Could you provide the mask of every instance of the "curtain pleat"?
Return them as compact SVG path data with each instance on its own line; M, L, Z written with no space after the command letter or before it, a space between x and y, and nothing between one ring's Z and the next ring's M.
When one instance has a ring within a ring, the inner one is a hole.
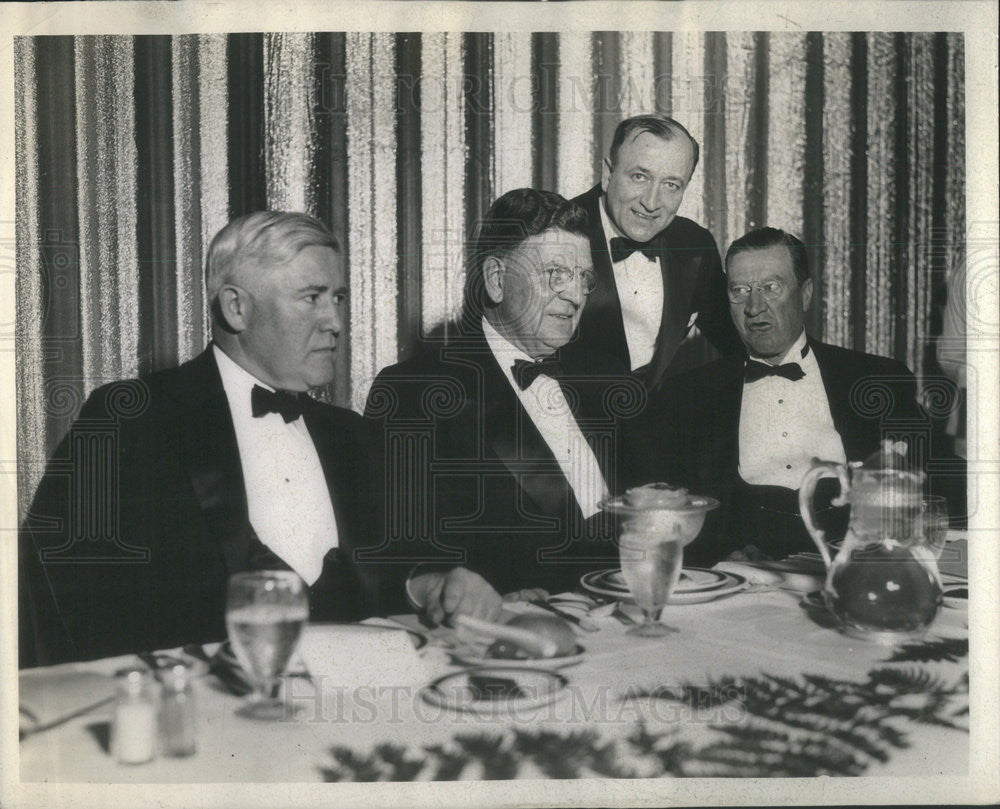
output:
M574 197L591 187L600 175L594 176L593 157L595 150L592 111L594 107L594 78L592 40L590 33L560 33L559 38L559 135L557 192L569 198ZM530 167L530 155L526 155L526 162Z
M329 227L345 249L348 229L348 193L346 173L347 155L346 62L346 35L342 33L322 33L314 35L315 59L313 73L316 86L316 107L314 111L314 163L311 181L316 217ZM341 331L335 361L333 382L317 393L322 400L351 408L351 341L350 328ZM257 35L243 35L249 46L244 48L245 58L252 58L253 50L249 45ZM400 93L419 93L419 88L412 90L412 82L400 82ZM351 302L349 298L345 321L350 322ZM235 164L245 170L252 161ZM260 135L263 144L263 120L261 120ZM234 50L231 43L237 38L230 36L230 53ZM231 121L235 116L234 104L230 111ZM254 208L266 207L263 201Z
M78 177L77 204L80 220L81 319L83 348L83 384L86 395L104 382L138 374L138 272L135 205L136 157L134 134L133 52L131 37L79 37L75 43Z
M398 304L397 342L400 359L408 359L419 351L422 326L421 319L422 285L421 248L422 242L421 113L421 34L402 34L397 36L396 56L397 90L397 125L398 139L397 172L397 207L399 262L397 274Z
M601 176L603 159L608 155L616 126L621 119L618 111L620 94L619 57L619 37L616 32L594 32L593 39L594 90L593 124L594 128L595 147L593 161L595 176Z
M956 273L967 274L965 237L967 230L966 208L964 204L966 188L965 169L966 165L965 110L965 76L964 39L961 34L947 34L946 88L942 91L946 95L945 110L945 185L935 196L944 201L944 227L951 261L947 269L949 278ZM996 322L996 312L979 312L979 298L974 289L963 283L958 288L966 287L966 295L961 304L964 308L959 322L966 322L966 317L975 318L977 327L991 328ZM995 243L974 258L985 259L989 270L977 278L979 282L990 283L996 260L990 257L995 249ZM974 229L974 221L968 221L970 236L975 240L979 235ZM939 153L935 159L943 159Z
M532 131L532 114L531 35L523 33L496 33L494 37L494 60L492 93L494 110L494 141L492 149L493 187L497 196L513 189L531 186L533 166Z
M704 182L706 161L704 135L708 106L707 99L714 98L713 88L717 86L715 78L705 73L705 35L700 33L682 32L673 35L672 59L673 117L681 122L701 147L700 162L691 179L678 213L704 225L705 217Z
M729 192L726 169L729 159L727 139L728 47L731 38L739 39L740 33L727 34L722 32L705 33L704 63L701 69L706 78L704 86L704 132L701 142L704 212L703 224L713 233L718 244L724 249L729 240L728 228Z
M465 132L464 125L464 97L461 84L462 38L457 33L422 34L422 115L421 126L423 195L422 300L423 329L427 334L443 326L460 310L464 278L465 205L464 192Z
M803 191L806 138L805 93L806 67L806 38L804 34L790 33L772 33L768 35L769 57L768 97L762 107L768 110L767 143L767 164L760 173L766 179L767 199L766 223L801 236L803 229Z
M350 286L352 303L350 313L352 402L359 399L355 389L366 391L378 370L396 361L396 279L398 260L395 217L396 207L395 51L393 34L347 34L347 81L346 85L348 158L347 167L349 226Z
M183 362L202 350L210 336L202 273L209 240L233 216L267 207L305 210L320 216L345 243L351 292L349 328L341 339L336 378L322 398L362 409L371 379L381 368L417 351L422 337L444 335L461 305L468 240L493 197L529 184L574 196L597 181L617 123L627 115L656 110L674 115L701 144L702 157L679 212L710 228L722 249L746 230L764 223L789 229L808 242L816 291L810 329L829 342L895 356L921 372L940 328L945 281L965 272L964 41L961 34L614 32L587 33L248 34L159 37L47 37L17 40L15 47L17 179L17 370L22 510L32 492L42 463L96 384ZM971 317L996 320L973 306Z
M137 191L137 241L139 265L139 368L142 373L178 364L176 259L174 192L172 74L172 44L169 35L135 38L135 95L142 100L136 107Z
M221 35L175 36L173 44L173 134L174 140L177 313L178 359L183 362L201 353L210 338L210 321L204 289L204 260L211 239L229 218L229 185L227 135L228 125L226 39Z
M726 234L739 235L746 231L749 191L753 183L751 169L755 146L761 134L752 124L755 112L765 100L757 97L757 60L754 34L750 32L731 32L726 34L726 80L724 88L725 96L725 165L727 214L725 231L717 235L723 243L727 241Z
M852 197L852 144L849 134L852 128L851 34L827 34L824 38L824 105L822 110L824 175L823 204L825 259L822 276L823 315L823 330L825 339L838 345L850 346L853 332L851 313L851 292L852 222L850 214Z
M893 34L868 33L867 65L868 81L867 123L867 188L868 194L866 251L865 350L877 354L891 354L894 323L892 315L892 273L895 263L894 259L896 228L895 220L897 200L895 138L896 108L895 81L896 57Z
M472 33L463 35L463 96L465 100L465 218L464 232L467 236L476 233L494 197L494 171L496 151L496 140L492 124L495 114L490 76L494 62L493 33Z
M558 146L558 63L560 58L558 33L534 33L532 37L531 73L533 77L532 129L533 137L533 176L532 185L537 188L552 190L557 184Z
M905 42L907 67L906 94L908 126L904 141L907 154L909 200L900 241L905 251L900 271L905 276L908 294L898 296L901 304L900 321L905 324L905 332L901 328L897 343L894 354L905 359L910 368L919 375L923 370L924 353L920 344L920 337L932 315L932 268L934 245L933 214L934 109L934 34L914 34Z
M314 35L309 33L265 34L263 39L264 55L264 125L265 129L267 206L272 210L316 212L310 179L313 173L315 88L313 70L315 59L313 47Z
M15 147L20 159L16 163L15 190L19 212L15 224L15 259L18 270L15 281L18 316L15 323L16 375L16 393L18 402L17 443L19 448L18 479L19 492L34 491L44 468L46 445L38 440L45 437L47 402L41 382L46 378L43 360L43 333L45 319L51 315L46 297L46 284L51 289L56 279L43 262L39 215L39 180L37 148L36 45L31 38L19 37L14 40L15 92Z
M655 91L653 37L652 32L638 32L632 31L620 33L619 65L618 70L620 78L621 92L619 105L621 116L626 117L647 113L654 109L654 95Z

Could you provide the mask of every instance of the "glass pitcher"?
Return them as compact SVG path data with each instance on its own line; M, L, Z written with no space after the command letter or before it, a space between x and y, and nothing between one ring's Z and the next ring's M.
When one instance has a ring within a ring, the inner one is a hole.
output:
M925 531L920 507L925 473L908 469L905 442L884 441L881 449L862 463L854 462L846 465L817 460L803 479L799 492L800 511L807 529L819 549L827 570L823 596L829 610L837 617L844 633L889 644L919 636L933 620L942 601L942 587L936 559ZM837 477L841 490L833 505L851 505L849 527L836 555L832 556L823 532L816 526L812 500L817 481L824 477Z

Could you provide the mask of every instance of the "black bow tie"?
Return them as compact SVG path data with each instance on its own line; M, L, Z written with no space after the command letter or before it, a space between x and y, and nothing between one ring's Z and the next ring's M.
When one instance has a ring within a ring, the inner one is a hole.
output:
M302 415L304 394L280 390L276 391L270 391L258 385L254 385L251 396L252 415L256 418L269 413L279 413L286 423L296 420Z
M780 376L793 381L797 381L805 376L804 372L798 363L787 363L775 366L747 358L744 377L746 382L753 382L768 376ZM800 353L801 358L805 358L809 352L809 346L806 342Z
M519 387L523 390L530 386L539 375L543 374L556 379L564 373L558 359L553 355L536 361L529 361L521 359L515 360L512 369L513 376Z
M752 360L747 360L744 377L746 382L753 382L768 376L780 376L792 381L796 381L804 377L804 372L798 363L786 363L777 366Z
M611 260L614 264L627 258L636 251L641 252L647 259L655 261L658 257L658 253L652 242L642 243L621 237L614 237L610 239Z

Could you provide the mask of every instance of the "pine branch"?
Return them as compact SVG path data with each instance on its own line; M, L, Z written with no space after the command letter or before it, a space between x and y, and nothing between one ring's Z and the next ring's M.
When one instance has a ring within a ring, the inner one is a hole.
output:
M960 659L968 656L969 650L969 644L968 639L953 639L947 638L903 645L897 648L893 654L886 662L956 662Z
M513 729L502 734L457 734L448 745L429 745L413 755L397 744L380 744L366 757L340 745L331 750L336 765L320 769L326 779L334 781L414 780L426 772L436 780L456 780L473 768L485 780L506 780L525 773L530 765L549 778L636 777L636 769L626 761L645 761L649 766L648 777L683 776L755 776L811 777L818 775L860 775L873 763L889 761L889 751L907 748L910 742L898 722L967 730L955 720L968 714L968 703L954 708L954 700L968 695L968 672L949 685L926 669L915 667L882 667L870 670L865 681L841 680L819 675L804 675L800 678L765 675L740 679L724 677L704 683L629 690L622 699L670 700L697 710L737 704L744 712L739 724L715 722L708 725L717 737L697 746L682 737L678 728L655 734L641 721L624 741L603 741L592 729L562 735L553 731ZM893 661L948 660L968 654L968 643L945 640L901 647Z

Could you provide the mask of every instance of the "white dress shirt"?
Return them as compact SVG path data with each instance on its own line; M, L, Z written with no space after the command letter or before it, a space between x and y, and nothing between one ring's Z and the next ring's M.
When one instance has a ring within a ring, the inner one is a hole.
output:
M521 359L532 363L532 358L509 342L484 318L483 329L488 344L510 385L557 461L573 492L584 517L588 518L600 511L597 504L608 495L608 489L597 459L576 422L558 382L545 374L540 374L526 389L521 390L514 378L512 370L515 360Z
M279 413L269 413L256 418L252 416L251 393L255 385L274 390L238 365L217 346L213 346L214 352L233 419L245 485L250 522L261 542L282 559L311 586L321 575L325 554L338 544L337 526L328 487L317 451L302 416L287 424Z
M627 258L616 263L612 262L613 273L621 307L624 328L630 359L631 370L642 368L651 361L659 334L664 302L664 289L662 273L659 260L649 260L643 253L636 251ZM610 238L617 236L625 238L614 225L607 214L604 195L599 205L604 233L610 257Z
M779 376L767 376L753 382L744 382L739 427L739 474L748 484L775 485L797 490L814 457L840 463L847 462L842 440L834 425L825 388L815 356L811 350L802 358L801 353L806 344L806 336L804 331L779 364L793 362L799 364L805 376L794 382Z

